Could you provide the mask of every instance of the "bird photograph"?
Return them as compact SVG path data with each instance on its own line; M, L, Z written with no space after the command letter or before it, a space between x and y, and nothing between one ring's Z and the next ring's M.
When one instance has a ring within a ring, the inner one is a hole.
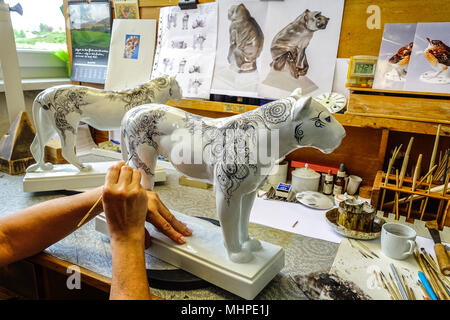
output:
M395 70L398 77L398 80L404 80L406 76L407 71L413 46L413 42L410 42L409 44L400 48L388 61L390 66Z
M445 79L446 78L450 78L449 70L450 64L450 49L443 41L439 40L432 40L427 37L427 40L429 44L424 53L426 59L435 71L434 73L428 72L422 76L423 78L431 80L432 79L436 79L440 77Z

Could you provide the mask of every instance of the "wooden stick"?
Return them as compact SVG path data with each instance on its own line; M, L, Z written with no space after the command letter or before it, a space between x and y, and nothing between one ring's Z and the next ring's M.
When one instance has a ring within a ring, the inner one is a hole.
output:
M417 180L420 173L421 164L422 160L422 154L420 154L418 158L414 172L412 187L412 191L415 191L416 185ZM407 219L410 219L410 215L412 206L412 201L413 195L411 195L408 209Z
M100 196L96 201L93 206L92 206L88 212L79 223L78 222L77 228L80 227L89 216L90 214L102 199L102 195L100 195Z
M450 209L450 200L448 200L447 203L446 207L444 211L443 216L441 220L440 227L440 229L444 229L442 228L444 227L448 212Z
M399 186L400 188L403 184L403 182L407 168L409 160L409 157L414 139L414 137L411 137L405 154L402 165L400 173L400 179Z
M396 205L395 206L396 216L396 220L399 220L399 208L398 197L398 193L396 190L395 195L395 201ZM397 169L396 171L396 186L398 189L399 185L399 174Z
M425 200L422 210L420 218L420 220L422 220L426 209L429 198L427 197L426 196ZM430 193L432 180L432 175L431 178L429 182L428 193Z
M436 134L435 141L434 145L430 162L429 169L430 171L433 166L434 166L436 154L439 142L440 131L441 129L441 125L439 124L437 128L437 132Z
M386 175L384 183L384 186L386 186L388 182L390 173L391 173L392 167L402 146L401 144L398 148L396 146L394 149L393 154L390 160L388 165L388 169ZM386 189L383 189L382 197L380 205L380 208L382 211L386 193Z
M422 179L421 177L421 179L417 185L415 186L418 188L419 188L423 181L431 175L433 171L437 168L437 165L434 165Z

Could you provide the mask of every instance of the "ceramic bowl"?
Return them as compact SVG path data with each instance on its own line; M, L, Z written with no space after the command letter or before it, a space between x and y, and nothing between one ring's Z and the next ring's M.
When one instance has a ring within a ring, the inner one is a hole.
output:
M326 212L326 220L331 227L338 233L348 238L364 240L377 239L381 234L382 226L385 222L385 220L379 217L375 217L373 224L372 232L365 232L350 230L342 226L337 223L338 217L338 209L334 208Z

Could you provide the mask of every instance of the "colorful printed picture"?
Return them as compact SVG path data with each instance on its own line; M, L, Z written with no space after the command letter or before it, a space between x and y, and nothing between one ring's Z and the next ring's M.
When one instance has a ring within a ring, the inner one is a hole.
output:
M409 91L423 92L450 93L450 22L444 23L418 23L417 25L411 59L406 80L405 89Z
M138 59L139 49L140 39L140 35L131 35L128 34L125 36L125 40L124 53L123 57L129 59Z
M92 0L91 3L76 1L69 1L68 6L73 59L71 81L77 81L99 83L104 83L106 75L108 60L111 35L111 9L109 0Z
M137 0L127 0L123 1L114 1L115 13L115 18L118 19L139 19L139 10Z
M382 41L379 54L373 88L376 89L402 90L404 87L408 68L410 61L416 28L417 24L413 23L402 23L400 24L385 24Z
M258 96L263 98L276 99L284 97L288 95L297 88L301 88L303 94L314 95L327 92L331 92L332 88L344 5L344 0L324 0L320 1L306 0L285 0L281 2L269 1L266 21L271 21L263 27L264 37L264 47L261 54L260 80L258 88Z
M264 37L263 31L267 17L267 12L268 2L262 2L258 0L248 0L244 2L236 0L223 0L217 3L219 7L218 38L216 58L212 88L212 93L253 97L257 97L257 91L259 80L260 58L265 42L267 47L267 41Z

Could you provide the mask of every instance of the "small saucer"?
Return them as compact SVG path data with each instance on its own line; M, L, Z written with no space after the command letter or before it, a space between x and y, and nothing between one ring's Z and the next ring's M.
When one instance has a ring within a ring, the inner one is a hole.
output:
M329 209L334 206L334 202L330 198L323 194L315 191L303 191L296 194L296 198L298 202L311 208L325 210L325 209Z
M346 228L342 226L337 223L338 217L338 209L334 208L326 212L326 220L331 227L338 233L348 238L358 239L363 240L367 240L374 239L378 238L381 234L382 225L385 223L384 219L378 218L380 217L375 217L372 228L372 232L364 232L352 230Z

